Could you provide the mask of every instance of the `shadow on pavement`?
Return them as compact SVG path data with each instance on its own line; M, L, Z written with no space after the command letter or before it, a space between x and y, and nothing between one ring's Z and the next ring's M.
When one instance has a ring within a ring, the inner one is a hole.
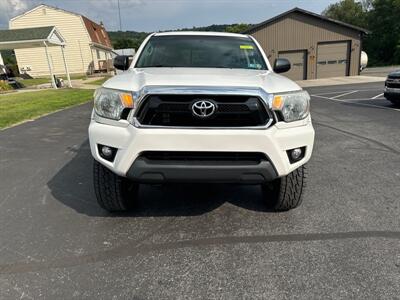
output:
M268 211L264 202L261 196L260 186L254 185L204 184L176 184L154 185L141 185L139 191L139 196L136 200L136 207L133 212L120 214L110 214L101 209L96 202L92 180L92 164L93 160L90 151L90 147L87 139L79 148L70 150L76 152L75 157L64 166L57 173L47 184L53 197L67 206L80 213L92 216L101 216L105 217L116 216L129 216L138 217L161 216L191 216L204 214L217 208L226 202L242 208L257 211Z

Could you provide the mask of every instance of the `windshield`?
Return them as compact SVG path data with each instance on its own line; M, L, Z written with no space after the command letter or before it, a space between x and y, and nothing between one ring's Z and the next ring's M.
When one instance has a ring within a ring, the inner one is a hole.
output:
M245 69L266 70L267 68L264 60L259 50L251 38L243 37L239 37L187 35L176 36L153 36L146 44L136 64L136 68L161 67L179 67L202 68L232 68Z

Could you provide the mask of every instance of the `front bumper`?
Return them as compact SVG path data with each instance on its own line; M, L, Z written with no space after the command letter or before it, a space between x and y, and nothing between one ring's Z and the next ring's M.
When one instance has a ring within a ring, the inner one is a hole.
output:
M155 163L139 156L134 162L128 171L126 177L134 181L146 183L169 182L204 182L227 183L261 183L275 179L278 177L274 168L270 162L265 160L256 165L248 164L234 164L230 165L217 163L209 164L202 164L198 162L187 162L185 163L172 161L167 163L163 162Z
M184 178L189 178L193 181L202 181L208 177L211 181L218 181L222 182L229 181L234 182L243 181L256 182L262 179L266 181L287 175L310 159L314 141L314 132L310 116L304 120L291 123L280 122L266 129L201 129L137 128L126 122L110 125L107 120L92 120L89 127L89 136L92 155L98 161L118 175L131 178L140 181L162 181L166 179L173 181L185 181ZM166 166L150 166L140 159L140 154L147 151L230 152L257 152L265 154L268 160L257 166L235 166L225 167L216 165L200 166L193 166L187 165L180 168L174 165ZM112 162L105 160L99 155L98 144L110 146L118 149L115 158ZM290 163L286 150L301 147L306 148L304 157L298 162ZM144 176L145 178L140 179L146 172L146 168L149 173L159 173L159 175ZM150 172L152 168L163 172Z
M385 87L384 93L384 97L388 99L394 98L395 99L400 99L400 88L391 88Z
M261 161L258 165L244 164L239 165L213 164L208 164L202 165L198 163L187 163L185 164L173 162L167 163L153 163L139 156L134 162L126 175L129 179L139 182L147 183L160 182L208 182L231 183L260 183L276 179L278 176L272 164L268 161Z

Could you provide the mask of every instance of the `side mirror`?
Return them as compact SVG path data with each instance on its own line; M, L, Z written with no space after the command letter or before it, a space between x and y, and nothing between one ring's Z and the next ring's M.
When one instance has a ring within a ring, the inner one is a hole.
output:
M279 73L283 73L289 71L291 68L291 64L289 60L285 58L279 58L275 60L274 67L273 66L274 72Z
M119 55L115 57L113 61L113 64L116 69L125 71L126 70L129 68L130 64L129 56L123 55Z

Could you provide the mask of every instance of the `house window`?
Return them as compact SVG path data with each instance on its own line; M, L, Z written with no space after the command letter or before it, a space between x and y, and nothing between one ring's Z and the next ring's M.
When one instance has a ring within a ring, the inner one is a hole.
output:
M100 52L97 48L96 51L97 59L100 59Z

